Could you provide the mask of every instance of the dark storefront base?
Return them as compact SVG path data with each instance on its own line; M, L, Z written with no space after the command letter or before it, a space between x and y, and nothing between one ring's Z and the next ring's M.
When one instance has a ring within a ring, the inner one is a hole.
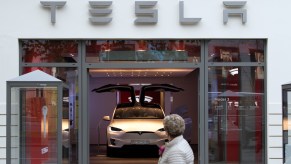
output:
M106 154L106 145L102 145L98 147L98 145L90 145L90 152L92 152L90 155L90 164L122 164L126 163L131 164L135 163L142 164L157 164L158 160L157 153L156 154L157 149L150 147L143 149L136 147L134 147L126 148L119 152L116 157L107 157ZM198 145L191 145L192 148L195 156L195 164L199 163L198 162Z

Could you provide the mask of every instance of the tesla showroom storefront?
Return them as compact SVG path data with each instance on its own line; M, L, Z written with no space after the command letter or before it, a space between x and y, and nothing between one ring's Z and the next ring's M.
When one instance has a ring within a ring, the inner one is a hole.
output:
M171 114L178 114L184 119L185 129L183 136L193 150L195 164L220 164L225 163L238 164L251 163L262 164L284 163L283 154L281 92L281 84L288 82L288 72L290 65L286 53L290 48L287 37L291 23L280 27L264 18L279 17L282 11L289 12L287 7L291 2L284 0L283 10L273 9L273 3L267 2L262 3L256 0L242 1L213 1L206 0L202 2L195 0L173 1L166 0L150 1L140 1L136 0L126 1L111 0L107 1L43 1L31 0L23 1L10 0L0 5L0 13L3 23L0 29L0 54L5 54L1 60L2 65L1 90L11 87L11 79L25 79L21 86L13 87L0 94L0 151L0 163L18 164L61 163L79 164L110 163L159 163L159 148L169 142L163 123L164 117ZM55 88L38 81L54 80L61 83L61 93ZM26 86L27 81L37 83L38 87ZM19 12L13 13L11 9Z
M100 155L123 157L134 154L143 157L156 157L159 146L163 145L168 140L163 136L164 130L161 122L165 115L176 113L184 118L186 127L184 137L190 144L194 152L196 161L206 160L210 163L240 162L265 163L265 128L263 123L265 118L264 69L265 45L267 41L260 39L216 39L204 40L182 39L94 40L59 40L24 39L19 40L21 74L26 74L36 70L40 70L64 82L62 115L58 115L53 109L57 104L50 102L53 94L41 89L33 91L27 90L21 103L22 111L14 114L21 116L19 122L11 122L11 162L15 161L36 163L49 161L56 162L58 153L62 153L62 163L77 163L80 155L88 150L88 160L92 162L100 160ZM139 115L127 105L135 102L142 104L158 104L158 106L144 106L153 108L152 111L143 111ZM55 132L62 133L62 150L57 149ZM55 117L61 117L62 131L56 131ZM157 84L161 88L144 92L142 88ZM45 104L48 109L45 122L43 114L39 111ZM12 135L14 126L20 127L19 136ZM48 151L36 153L37 148L46 147ZM127 92L126 86L131 86L132 91ZM20 151L19 156L15 157L14 151Z

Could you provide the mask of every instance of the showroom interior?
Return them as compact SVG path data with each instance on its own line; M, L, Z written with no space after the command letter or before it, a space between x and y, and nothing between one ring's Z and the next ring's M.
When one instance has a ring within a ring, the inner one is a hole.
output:
M160 40L152 41L148 40L132 41L120 41L109 40L97 43L92 42L87 44L86 51L86 61L106 63L119 64L131 62L130 65L145 65L132 68L128 66L121 68L102 68L91 66L87 69L88 75L89 98L88 107L90 115L89 120L89 130L90 136L89 140L90 146L90 161L94 160L98 154L106 154L103 149L107 143L106 138L106 129L109 122L102 120L103 116L112 116L116 104L122 103L122 100L128 101L128 97L119 92L100 93L92 92L93 89L109 84L129 85L135 87L135 92L139 92L142 86L153 84L170 84L184 89L179 93L163 92L152 93L158 95L157 100L152 99L163 108L166 115L173 113L177 113L191 121L187 127L185 134L195 153L197 160L198 154L198 96L200 91L198 87L199 81L199 67L185 67L181 66L177 67L169 66L168 67L146 66L149 64L156 65L157 63L166 64L184 63L189 60L195 61L200 58L200 47L196 46L201 43L194 41L190 44L192 52L191 59L186 58L184 50L186 45L180 41L166 41ZM135 157L147 157L146 153L151 157L156 157L158 150L154 148L135 153L139 149L134 147L128 149L124 149L118 152L124 156ZM99 58L96 58L96 53L99 53ZM173 51L174 47L179 51ZM175 54L170 54L172 50ZM172 47L167 49L166 46ZM129 151L124 153L121 151ZM148 53L151 51L155 53ZM128 155L134 153L134 155Z
M198 92L199 94L198 84L199 70L187 69L135 69L134 71L131 69L115 70L89 69L90 79L89 90L93 90L95 88L109 84L124 84L134 86L136 92L138 92L142 86L152 84L170 84L182 88L185 90L177 93L165 92L157 92L149 98L153 98L152 101L161 105L166 115L173 113L180 114L184 119L188 119L192 122L186 125L185 137L191 144L197 148L198 144ZM108 126L108 122L103 120L103 116L111 116L116 105L123 102L128 102L128 94L122 94L113 92L105 93L90 92L89 95L90 127L90 145L94 146L90 150L90 154L94 154L96 149L96 145L106 145L106 127ZM102 135L99 140L95 139L100 137L97 135ZM157 150L151 150L157 152Z
M262 39L222 39L202 40L192 39L152 40L148 39L90 40L45 40L25 39L19 40L20 48L20 73L24 74L38 69L64 81L62 123L63 145L62 150L55 150L47 157L42 160L53 158L56 153L62 152L62 162L74 163L98 161L100 155L106 155L106 129L109 123L102 118L106 116L112 116L115 105L128 100L128 95L121 92L97 93L91 90L109 84L133 86L138 93L142 86L153 84L170 84L182 88L182 92L156 92L151 98L163 108L165 114L177 113L191 122L186 126L185 135L195 154L195 162L204 163L247 162L264 163L266 150L265 139L265 81L265 69L266 41ZM29 136L33 131L20 132L21 137ZM33 156L28 153L20 158L33 159ZM49 142L54 142L56 138L51 137ZM28 99L26 103L34 103ZM23 142L18 145L25 145Z

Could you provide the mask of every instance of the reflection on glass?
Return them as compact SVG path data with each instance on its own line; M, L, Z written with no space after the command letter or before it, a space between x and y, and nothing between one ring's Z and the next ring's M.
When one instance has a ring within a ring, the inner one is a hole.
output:
M256 67L255 74L255 78L258 79L264 79L264 67Z
M78 106L78 99L77 95L78 77L77 68L63 67L23 67L23 74L36 70L41 70L63 81L65 85L63 92L63 107L62 130L62 145L63 163L72 163L70 164L78 163Z
M208 45L208 61L213 62L264 62L264 41L262 40L211 40Z
M50 40L21 40L22 49L21 53L22 57L22 61L28 63L44 63L42 62L51 63L57 63L61 62L68 63L75 63L77 62L78 50L78 42L76 41Z
M57 110L57 87L40 88L21 88L15 87L12 88L11 101L12 105L11 112L11 158L12 163L37 163L41 164L48 163L57 163L57 117L58 119Z
M200 55L201 49L199 40L92 40L86 42L86 62L115 62L126 61L133 62L131 61L144 62L180 62L192 62L196 63L200 62Z
M259 79L256 74L257 67L208 67L209 80L209 93L208 91L209 107L208 112L209 116L208 120L209 128L209 163L264 163L264 147L263 142L264 129L263 125L264 115L264 80L262 75Z

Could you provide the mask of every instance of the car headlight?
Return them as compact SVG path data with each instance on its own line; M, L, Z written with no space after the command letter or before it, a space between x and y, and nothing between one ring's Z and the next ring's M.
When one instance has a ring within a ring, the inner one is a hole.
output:
M166 130L164 128L160 128L159 130L158 128L158 131L163 132Z
M121 131L123 130L115 127L110 127L110 129L109 127L110 131Z

